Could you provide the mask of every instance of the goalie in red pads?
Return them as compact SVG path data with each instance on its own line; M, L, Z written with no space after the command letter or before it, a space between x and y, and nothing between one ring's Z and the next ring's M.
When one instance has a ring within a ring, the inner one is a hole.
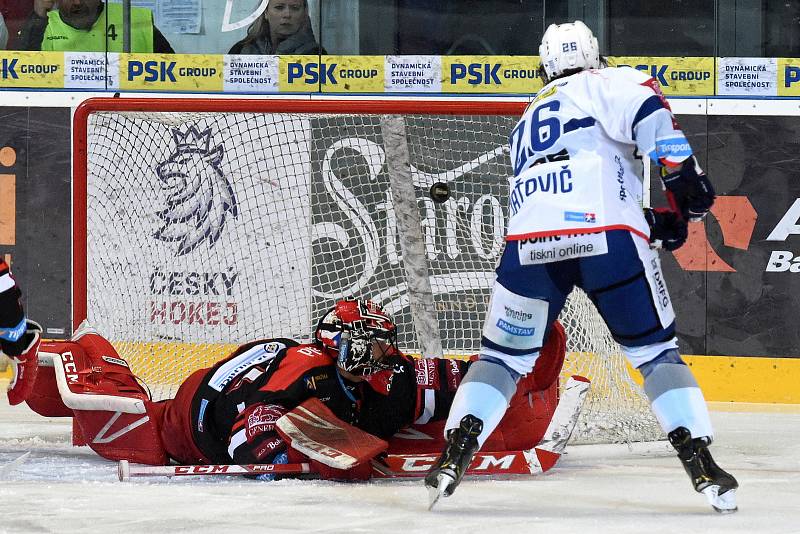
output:
M28 357L15 361L14 404L25 399L32 409L45 416L74 416L76 433L103 458L158 465L173 460L182 464L264 464L302 461L306 460L287 444L275 426L281 417L308 399L317 398L341 421L388 441L388 456L433 453L441 447L442 426L454 394L470 362L444 359L416 359L401 354L395 345L396 325L380 307L368 301L342 300L322 318L316 330L314 343L299 344L291 339L264 339L245 344L211 368L198 370L184 381L174 399L154 403L108 341L93 331L79 330L71 341L42 343L38 357L54 362L53 367L29 364L33 371L23 366L36 351L31 342L39 340L36 329L27 345ZM558 378L565 351L563 330L557 327L535 372L521 380L507 416L488 443L486 450L530 449L542 439L558 402ZM320 463L313 467L322 476L333 478L368 478L372 472L369 462L343 472ZM15 388L34 374L32 382L24 391Z

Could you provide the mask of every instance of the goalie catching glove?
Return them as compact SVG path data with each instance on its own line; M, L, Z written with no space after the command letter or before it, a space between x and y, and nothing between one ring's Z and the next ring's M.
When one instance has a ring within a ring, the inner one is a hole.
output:
M688 227L686 222L678 217L676 213L670 210L662 209L644 208L644 216L650 228L650 238L651 248L662 248L668 251L673 251L681 247L687 239L688 235Z
M694 156L691 156L682 163L680 170L669 173L666 167L661 167L661 177L668 194L674 200L675 206L680 212L685 220L689 222L697 222L703 219L714 203L715 197L714 188Z
M286 450L286 444L282 438L277 432L275 425L278 420L287 410L282 406L275 404L258 403L248 407L240 413L232 428L228 451L231 458L238 464L272 463L278 455Z

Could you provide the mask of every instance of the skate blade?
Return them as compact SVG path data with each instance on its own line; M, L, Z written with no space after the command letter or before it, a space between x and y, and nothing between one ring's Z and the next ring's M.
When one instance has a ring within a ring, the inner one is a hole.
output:
M446 473L440 473L437 478L437 487L428 486L429 500L428 510L431 511L438 502L442 496L446 494L447 490L454 481L455 479Z
M738 509L735 497L735 489L729 490L721 495L718 494L719 490L719 485L713 485L701 490L706 496L709 503L715 511L721 514L726 514L735 513Z

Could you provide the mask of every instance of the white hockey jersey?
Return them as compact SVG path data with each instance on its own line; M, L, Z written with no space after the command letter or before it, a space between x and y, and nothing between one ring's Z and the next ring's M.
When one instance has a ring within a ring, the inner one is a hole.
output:
M655 80L630 67L609 68L584 71L547 84L528 107L510 136L511 153L514 175L510 180L510 217L507 240L519 240L571 234L584 234L616 229L626 229L649 240L649 230L639 202L642 197L642 155L647 155L657 164L677 165L692 154L689 144L676 122Z

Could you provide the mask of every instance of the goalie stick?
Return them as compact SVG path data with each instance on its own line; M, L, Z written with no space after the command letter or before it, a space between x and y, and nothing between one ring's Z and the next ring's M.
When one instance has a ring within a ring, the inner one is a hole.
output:
M576 425L581 408L590 384L586 378L574 376L569 379L543 439L537 446L527 450L488 452L477 452L466 474L471 475L532 475L545 472L555 465ZM134 477L249 475L268 473L290 475L316 473L308 463L231 465L220 464L185 466L152 466L132 465L123 460L119 462L118 473L120 481L127 481ZM439 455L434 453L421 454L389 454L372 461L372 478L422 478ZM318 461L324 458L326 465L336 462L327 450L319 457L315 452L316 447L310 447L306 450ZM303 404L304 409L297 412L305 417L294 417L294 423L308 418L310 406ZM351 427L349 436L353 439L359 439L360 431ZM337 419L333 421L328 419L339 426L346 425ZM340 440L337 445L341 449L344 442ZM347 444L348 450L352 450L352 444Z
M118 466L118 477L120 481L128 481L132 478L139 477L205 476L278 474L283 475L309 474L313 472L309 463L279 464L265 464L231 465L218 464L206 465L183 465L161 466L132 465L126 460L120 460Z

